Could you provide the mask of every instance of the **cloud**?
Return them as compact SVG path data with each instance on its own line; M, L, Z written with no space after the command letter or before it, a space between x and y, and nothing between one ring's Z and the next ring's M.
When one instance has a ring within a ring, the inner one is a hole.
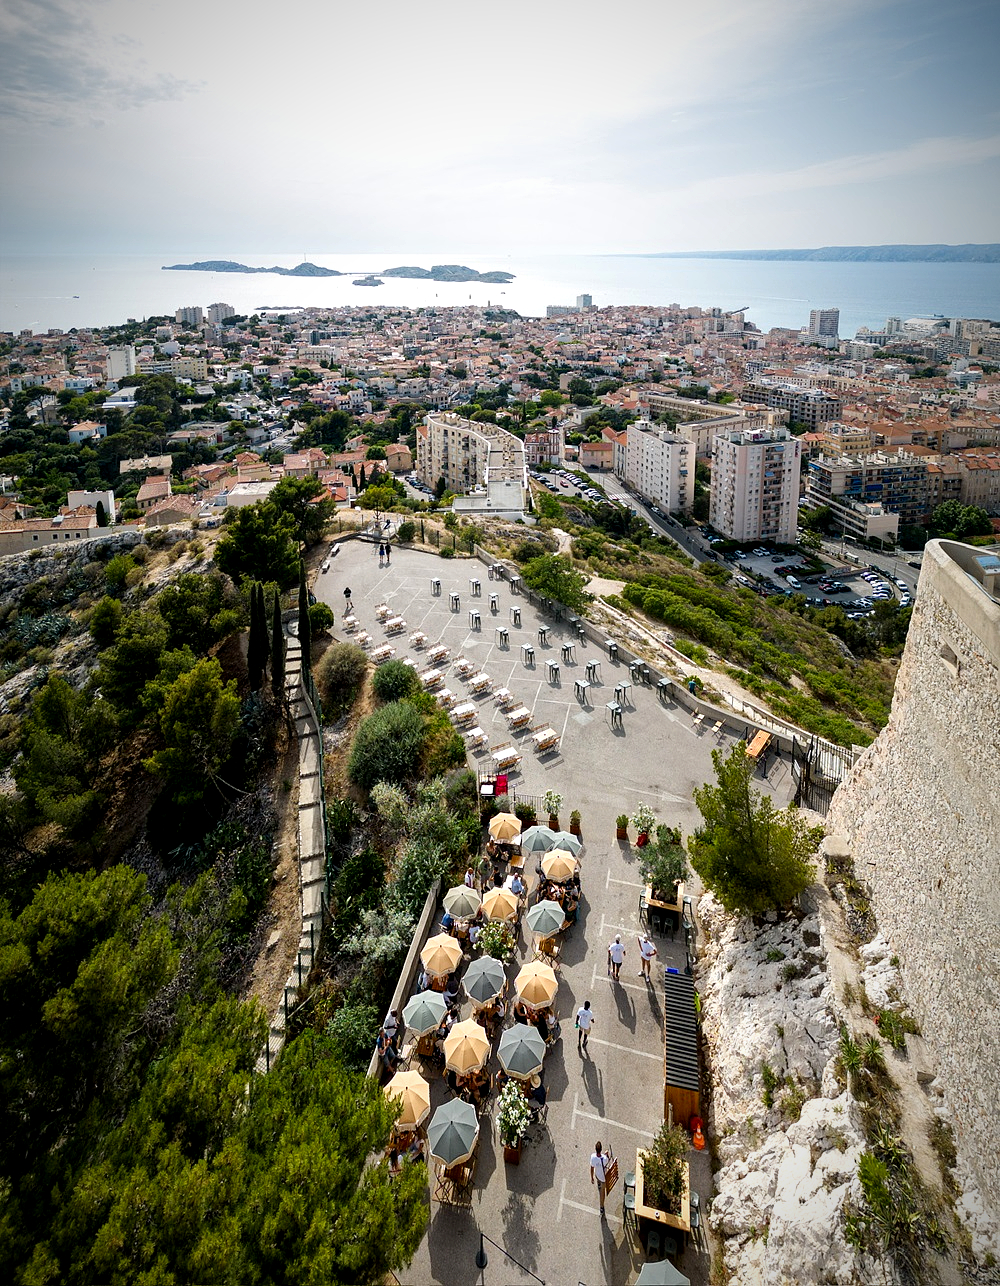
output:
M0 118L14 123L59 126L76 123L83 112L88 120L95 111L125 111L155 102L178 100L197 86L165 71L150 72L131 47L135 42L116 40L103 32L91 13L65 0L7 0L0 10L0 64L5 68L0 88Z

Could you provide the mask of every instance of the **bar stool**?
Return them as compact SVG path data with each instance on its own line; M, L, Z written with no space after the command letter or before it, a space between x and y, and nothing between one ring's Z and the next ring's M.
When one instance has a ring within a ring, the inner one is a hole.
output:
M453 590L450 595L450 603L452 611L458 611L460 607L460 597L458 593Z
M511 614L512 624L516 627L521 627L521 611L520 607L511 607Z
M490 593L490 611L495 615L499 609L499 595L496 593Z
M469 617L470 628L477 630L481 628L481 613L477 610L470 610Z
M481 596L481 580L478 578L470 578L470 589L472 596Z
M535 650L533 646L529 644L523 644L521 648L522 654L522 660L525 665L534 666Z
M569 663L575 661L574 652L575 645L571 643L562 644L561 652L563 661Z
M538 643L543 646L547 645L547 642L549 627L543 625L538 628Z
M588 681L595 682L597 681L597 671L600 663L596 661L588 661L586 665L586 671L585 676Z
M618 645L614 640L606 639L605 644L609 659L617 661L618 657Z
M441 594L441 579L436 577L431 579L431 587L433 595L438 596Z
M503 627L498 627L495 632L497 639L498 645L503 648L509 647L509 632L507 628Z
M630 675L634 682L641 677L642 664L639 660L631 662L629 667Z

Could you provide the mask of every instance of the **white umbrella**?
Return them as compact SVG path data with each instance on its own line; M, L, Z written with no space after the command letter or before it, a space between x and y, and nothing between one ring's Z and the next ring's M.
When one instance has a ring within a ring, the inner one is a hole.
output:
M530 908L526 916L527 927L533 932L543 937L549 937L560 931L565 921L565 912L560 904L552 900L543 900Z
M421 1036L438 1028L447 1012L447 1005L442 994L429 989L413 997L403 1009L403 1020L409 1028Z
M460 919L464 919L474 916L480 907L482 899L475 889L464 885L460 885L448 890L444 897L443 902L445 909L453 916Z
M542 852L547 851L555 846L555 833L550 828L535 825L522 832L521 839L521 845L522 851L531 852Z
M582 840L570 833L565 831L553 832L555 842L552 847L571 852L575 856L579 854L583 846Z

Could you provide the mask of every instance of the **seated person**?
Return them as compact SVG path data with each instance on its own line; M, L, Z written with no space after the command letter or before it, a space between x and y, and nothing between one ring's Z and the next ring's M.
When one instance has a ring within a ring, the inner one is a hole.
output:
M504 878L501 872L494 872L494 887L501 888L503 885Z
M479 923L474 920L470 924L468 932L468 939L470 947L475 947L481 930Z
M578 900L571 897L567 897L564 907L564 912L568 923L573 924L577 922L579 904Z
M444 993L444 999L449 1008L451 1008L457 1003L461 985L458 979L457 972L449 976Z
M423 1139L414 1131L412 1135L411 1141L406 1151L407 1159L413 1162L418 1162L424 1160L424 1148Z
M455 924L455 918L446 910L442 918L442 928L444 932L451 933Z
M533 1106L544 1107L547 1097L547 1092L542 1079L540 1075L536 1074L530 1078L530 1092L528 1097Z
M523 1001L518 1001L514 1007L514 1017L515 1023L527 1024L529 1020L528 1017L528 1009Z
M538 1032L545 1041L548 1037L548 1028L547 1017L543 1013L539 1012L535 1018L533 1024Z
M377 1051L380 1060L386 1072L391 1075L395 1072L396 1067L401 1060L388 1033L383 1028L378 1036Z
M388 1157L389 1171L390 1177L396 1177L401 1173L402 1167L398 1151L394 1147L390 1152Z

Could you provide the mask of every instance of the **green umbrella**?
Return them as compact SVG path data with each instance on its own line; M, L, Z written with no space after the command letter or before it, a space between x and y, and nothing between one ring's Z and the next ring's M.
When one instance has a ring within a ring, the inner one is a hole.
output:
M576 836L568 832L562 831L557 832L553 832L554 839L551 847L559 848L571 852L574 856L578 855L583 846L582 841Z
M442 993L426 990L413 997L403 1009L403 1017L407 1026L418 1034L423 1035L439 1027L447 1011L447 1006Z
M471 1156L478 1133L478 1121L475 1109L472 1105L456 1098L448 1101L436 1110L428 1126L427 1133L430 1153L433 1158L450 1167L465 1161Z
M690 1286L690 1279L683 1274L667 1259L661 1261L643 1264L634 1286Z
M520 839L522 851L531 852L544 852L555 846L555 837L556 833L546 826L539 826L535 825L522 832Z
M466 992L475 1005L481 1006L486 1004L499 994L505 983L505 972L502 963L489 956L484 956L473 961L465 972L463 982Z
M444 897L443 902L445 909L454 917L462 919L474 916L481 906L481 898L476 889L461 885L448 890Z
M539 1071L543 1062L546 1048L545 1041L535 1027L521 1023L517 1023L503 1031L497 1050L498 1057L505 1070L513 1077L524 1080Z
M543 937L550 937L561 930L566 918L564 910L558 902L549 899L537 903L528 910L526 917L526 923L531 931Z

